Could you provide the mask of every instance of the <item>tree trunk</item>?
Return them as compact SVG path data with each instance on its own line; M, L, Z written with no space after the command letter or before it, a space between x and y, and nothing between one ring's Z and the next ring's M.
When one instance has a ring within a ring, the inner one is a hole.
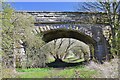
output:
M16 72L16 50L14 48L13 57L13 71Z
M55 62L59 62L57 63L62 62L63 62L62 59L57 58L56 57Z

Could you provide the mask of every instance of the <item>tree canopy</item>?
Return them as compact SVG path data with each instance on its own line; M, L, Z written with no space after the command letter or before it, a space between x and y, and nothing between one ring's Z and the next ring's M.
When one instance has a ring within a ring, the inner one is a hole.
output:
M7 3L3 3L2 20L2 43L3 63L6 67L10 67L10 66L15 68L16 66L16 60L19 58L20 58L21 61L24 57L25 58L24 61L25 63L23 64L27 66L27 63L30 63L28 62L27 61L30 56L28 56L29 55L31 55L35 56L39 55L39 56L39 59L44 59L44 58L44 56L45 55L39 53L40 47L44 44L44 40L43 42L40 34L35 34L33 28L34 30L34 19L30 14L26 13L23 14L19 12L14 11L12 7ZM26 57L25 59L26 54L27 56L27 60L26 61ZM21 51L17 49L22 49ZM22 55L24 55L21 58L20 57ZM31 63L29 66L32 65ZM43 57L43 58L40 58L41 57ZM45 60L40 60L43 61ZM16 56L20 56L18 57ZM36 58L38 58L37 56ZM33 58L29 58L31 59ZM21 65L23 65L22 63ZM37 55L34 55L35 54ZM34 61L33 62L34 64Z

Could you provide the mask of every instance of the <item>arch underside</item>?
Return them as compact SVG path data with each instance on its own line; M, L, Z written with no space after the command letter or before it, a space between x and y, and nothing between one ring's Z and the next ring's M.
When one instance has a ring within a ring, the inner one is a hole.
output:
M91 44L95 45L96 43L96 41L94 39L87 35L79 31L74 30L62 29L54 29L56 30L51 30L43 32L43 39L45 42L49 42L55 39L62 38L73 38L83 42L87 44Z
M84 42L84 43L89 45L90 44L91 46L91 43L94 49L94 55L91 56L94 57L101 63L102 63L102 60L104 55L102 54L105 54L106 56L107 52L107 47L105 45L106 43L102 41L99 45L98 42L92 37L88 35L86 35L86 34L76 30L66 29L53 29L55 30L50 30L43 32L43 36L42 39L47 43L53 40L61 38L71 38L76 39L80 41Z

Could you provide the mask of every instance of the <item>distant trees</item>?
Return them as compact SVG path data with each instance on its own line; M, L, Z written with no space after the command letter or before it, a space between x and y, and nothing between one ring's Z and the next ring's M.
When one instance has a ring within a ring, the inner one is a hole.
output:
M120 42L119 44L119 39L120 25L120 1L114 0L105 0L107 1L98 0L98 2L91 2L85 3L80 7L77 9L80 11L95 12L105 12L107 15L108 20L111 30L109 33L111 34L108 35L109 37L108 41L110 45L110 49L112 54L112 56L118 55L120 50L119 51L120 47L119 49L120 44L119 46Z
M48 43L44 46L42 48L45 52L43 53L49 54L54 58L56 62L63 61L72 53L74 56L72 57L78 57L79 59L83 58L86 62L87 61L90 59L90 55L89 46L88 46L77 40L69 38L59 38L61 39L56 39Z

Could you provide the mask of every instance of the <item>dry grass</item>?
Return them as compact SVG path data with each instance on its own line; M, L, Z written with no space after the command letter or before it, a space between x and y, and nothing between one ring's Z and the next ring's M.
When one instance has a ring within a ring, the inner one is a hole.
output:
M17 74L18 73L12 70L14 69L8 68L3 68L2 71L2 78L15 78Z
M98 78L119 78L119 74L118 76L119 72L118 70L120 69L118 69L119 59L117 58L115 59L113 59L109 62L104 62L104 64L98 64L92 61L86 66L90 69L98 70L97 71L101 74L97 75L96 75L93 77Z

